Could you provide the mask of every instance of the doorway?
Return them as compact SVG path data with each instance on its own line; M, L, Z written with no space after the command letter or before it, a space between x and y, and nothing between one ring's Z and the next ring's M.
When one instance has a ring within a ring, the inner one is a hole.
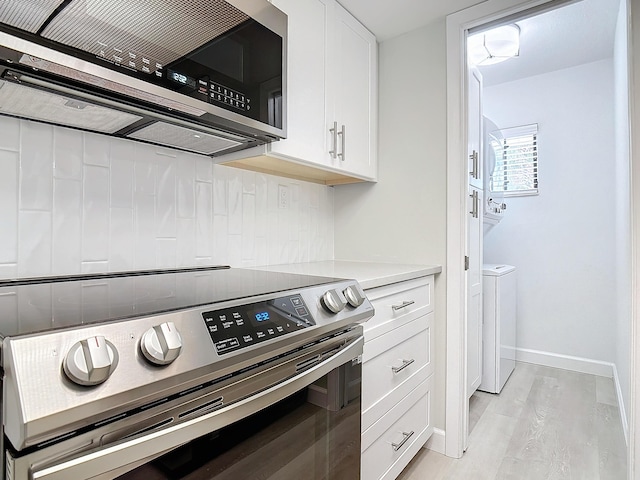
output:
M464 304L456 295L450 294L448 300L447 368L449 373L447 381L447 399L446 430L446 455L457 457L461 455L467 432L463 413L465 408L463 391L466 383L466 373L459 349L464 349L465 325L464 321L457 322L453 319L464 319ZM448 93L449 175L449 204L448 237L449 241L448 266L457 265L457 260L464 247L464 222L460 222L460 212L464 211L464 186L466 164L461 159L466 158L467 152L456 146L456 141L463 140L460 145L466 145L466 132L459 132L460 126L466 124L466 114L465 95L451 87ZM523 16L523 12L533 6L546 10L555 9L563 5L558 2L537 1L514 7L507 1L490 1L447 18L448 69L448 80L450 85L464 85L464 69L459 60L463 54L463 32L484 26L516 21ZM464 280L464 272L450 267L449 273L448 292L457 292ZM630 293L625 314L628 320L618 327L620 337L628 338L631 327L631 300ZM622 249L630 253L631 243L631 224L629 223L621 239ZM631 362L628 346L626 355L617 356L614 362L621 362L621 367L628 370ZM631 281L629 272L620 272L619 279L625 278L628 285ZM629 156L628 151L619 154L628 164ZM626 204L628 208L630 191L626 191ZM619 138L628 139L628 134L623 131ZM623 112L619 118L626 118L626 107ZM628 98L620 103L628 104ZM629 376L625 371L624 375L628 380ZM622 38L626 39L626 30ZM630 409L631 401L627 399ZM626 70L626 64L621 66Z

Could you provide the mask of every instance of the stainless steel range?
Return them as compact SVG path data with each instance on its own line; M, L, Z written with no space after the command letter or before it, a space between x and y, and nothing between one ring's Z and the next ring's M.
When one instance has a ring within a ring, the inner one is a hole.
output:
M361 324L375 313L357 281L218 267L0 282L0 329L2 334L4 475L6 479L177 479L357 479L360 473L360 359L363 341Z

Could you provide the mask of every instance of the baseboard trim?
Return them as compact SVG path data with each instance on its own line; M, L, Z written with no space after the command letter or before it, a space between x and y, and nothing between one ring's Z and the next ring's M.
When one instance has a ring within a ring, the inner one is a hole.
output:
M614 364L612 363L554 353L520 348L516 348L516 360L518 361L557 368L611 378L614 378Z
M434 451L443 455L445 455L445 431L434 427L433 433L427 442L425 443L424 448Z
M624 400L622 394L619 378L616 365L613 363L613 376L614 384L616 392L621 422L626 443L627 447L629 446L629 429L625 407Z
M629 427L617 369L614 363L600 361L584 358L528 349L516 348L516 357L517 361L552 367L557 368L611 378L613 379L616 393L621 422L626 443L629 445Z

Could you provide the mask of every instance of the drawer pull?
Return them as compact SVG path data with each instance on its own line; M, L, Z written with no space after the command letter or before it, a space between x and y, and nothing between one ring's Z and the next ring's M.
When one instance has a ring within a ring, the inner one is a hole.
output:
M394 443L391 443L391 447L392 446L394 451L398 451L414 434L416 432L412 431L408 433L406 432L402 432L403 436L404 436L403 440L399 443L398 444Z
M402 366L398 367L392 367L392 370L394 374L397 374L398 373L409 366L410 365L416 361L413 359L409 359L411 360L402 360L403 363Z
M401 304L392 306L393 310L396 311L411 305L415 303L415 301L411 300L413 301L405 301Z

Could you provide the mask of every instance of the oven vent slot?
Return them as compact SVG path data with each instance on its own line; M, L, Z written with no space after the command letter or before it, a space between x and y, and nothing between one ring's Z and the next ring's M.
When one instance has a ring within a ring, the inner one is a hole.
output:
M193 414L202 415L220 407L224 405L223 397L219 397L204 404L181 413L177 417L181 419L185 417L195 415Z
M173 422L173 417L164 420L143 429L139 430L138 430L123 437L123 439L129 438L135 436L146 433L159 428L167 425Z
M125 413L119 414L94 424L94 427L97 428L107 424L112 423L126 417L128 415L125 411Z
M184 396L194 392L200 390L206 386L204 385L199 385L181 392L177 395L182 396Z
M331 356L332 356L342 349L343 345L339 345L329 350L322 353L321 356L323 360Z
M322 356L323 355L319 354L318 355L297 364L296 365L296 372L298 372L307 369L312 366L318 363L322 360Z
M169 401L169 399L170 398L166 397L148 404L142 406L140 409L142 411L152 408Z
M52 439L48 440L36 445L36 448L42 448L54 443L61 441L74 436L78 433L77 431L73 431L63 435L61 435Z

